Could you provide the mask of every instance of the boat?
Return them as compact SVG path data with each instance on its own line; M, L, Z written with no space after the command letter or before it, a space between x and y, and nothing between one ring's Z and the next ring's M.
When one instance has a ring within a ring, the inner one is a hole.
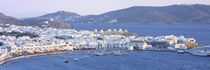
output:
M123 53L119 51L115 51L113 52L114 56L119 56L123 55Z
M191 52L192 55L205 56L209 56L208 53L202 52Z
M95 53L95 56L104 56L106 54L102 53Z
M123 54L119 52L117 52L113 54L116 56L121 56Z
M81 59L78 58L74 58L74 61L79 61Z
M85 55L86 58L89 58L91 56Z
M127 55L129 53L122 53L123 55Z
M66 59L65 58L64 63L68 63L70 62Z
M69 58L74 58L71 56L69 56Z
M183 50L177 50L177 54L178 53L182 54L186 52Z
M190 54L200 56L210 56L209 52L210 50L210 46L206 46L202 47L199 47L190 49L189 52Z
M121 56L123 54L119 53L116 53L113 55L117 56Z

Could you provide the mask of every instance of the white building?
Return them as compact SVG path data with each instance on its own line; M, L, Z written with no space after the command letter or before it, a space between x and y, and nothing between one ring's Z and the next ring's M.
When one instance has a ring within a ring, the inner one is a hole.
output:
M147 48L147 43L145 41L141 40L135 40L137 41L132 41L130 42L130 46L134 48L135 49L140 50L138 49L142 50Z

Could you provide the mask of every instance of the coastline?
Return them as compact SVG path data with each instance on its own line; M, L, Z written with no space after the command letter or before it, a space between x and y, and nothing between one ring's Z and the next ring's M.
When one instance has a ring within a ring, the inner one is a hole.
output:
M145 49L141 51L151 51L164 52L176 52L178 50L174 50L164 49Z
M3 60L0 62L0 66L1 66L6 63L12 61L20 59L32 57L39 56L50 55L59 54L66 53L66 51L62 51L60 52L50 52L38 54L27 55L21 56L13 57Z
M1 66L6 63L12 61L16 60L21 59L32 57L41 56L48 55L61 54L68 52L69 51L61 51L57 52L50 52L37 54L25 55L21 56L13 57L3 60L0 62L0 66ZM169 50L159 50L149 49L147 50L141 50L144 51L162 51L169 52ZM174 52L176 51L171 51L170 49L170 52Z
M61 51L57 52L49 52L37 54L26 55L14 57L9 58L4 60L0 62L0 66L1 66L6 63L12 61L16 60L21 59L32 57L41 56L48 55L61 54L68 52L69 51ZM175 50L171 50L161 49L146 49L144 50L140 50L143 51L156 51L159 52L157 51L162 52L177 52Z
M7 63L7 62L14 61L14 60L18 60L19 59L29 58L29 57L44 56L44 55L55 55L55 54L63 54L64 53L70 52L70 51L46 52L46 53L40 53L40 54L23 55L23 56L11 57L11 58L6 59L0 62L0 66L2 66L3 64ZM174 52L175 53L177 52L177 50L169 50L169 49L144 49L144 50L140 50L140 51L154 51L154 52ZM75 52L80 52L81 50L76 50ZM185 53L189 53L189 52L185 52ZM72 51L71 51L72 52Z

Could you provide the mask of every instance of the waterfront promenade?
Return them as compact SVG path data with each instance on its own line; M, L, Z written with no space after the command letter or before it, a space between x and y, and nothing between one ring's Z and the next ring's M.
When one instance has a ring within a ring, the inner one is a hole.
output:
M46 53L34 54L21 56L13 57L7 59L3 59L5 60L0 61L0 66L8 62L15 60L26 58L38 56L50 55L59 54L66 53L64 52L50 52Z

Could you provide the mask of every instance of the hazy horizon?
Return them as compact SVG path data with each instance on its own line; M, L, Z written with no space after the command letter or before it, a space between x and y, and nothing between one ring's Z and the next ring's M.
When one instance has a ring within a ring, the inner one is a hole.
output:
M94 15L100 14L111 11L115 10L122 9L134 6L165 6L179 4L201 4L210 5L210 0L160 0L143 0L145 1L139 0L117 0L85 0L87 1L79 0L40 0L20 0L16 1L12 0L0 0L0 12L4 13L4 14L18 18L32 17L39 16L49 13L52 13L58 11L64 11L73 12L82 15L87 15L96 14Z

